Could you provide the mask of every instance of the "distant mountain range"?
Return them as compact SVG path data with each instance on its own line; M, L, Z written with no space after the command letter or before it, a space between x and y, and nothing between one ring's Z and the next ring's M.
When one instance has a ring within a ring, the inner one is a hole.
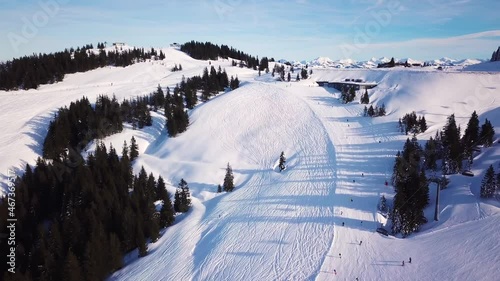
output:
M282 63L288 62L291 63L295 66L299 67L307 65L318 68L375 68L382 63L387 63L392 59L387 57L377 58L372 58L366 61L358 61L351 59L347 59L333 60L327 57L319 57L310 61L296 61L278 60ZM466 59L458 60L445 57L444 58L427 61L416 60L411 58L395 59L395 63L403 63L408 62L408 64L415 66L423 65L428 66L443 66L441 67L459 66L463 67L481 63L487 60L473 59Z

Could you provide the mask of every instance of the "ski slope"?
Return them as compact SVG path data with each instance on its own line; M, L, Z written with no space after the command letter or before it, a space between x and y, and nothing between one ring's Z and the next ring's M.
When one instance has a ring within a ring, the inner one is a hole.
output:
M433 78L436 73L358 71L346 74L379 79L383 82L371 97L386 100L394 115L375 119L361 117L362 106L355 104L346 106L338 102L339 93L334 90L318 87L310 80L294 83L275 83L268 77L258 77L245 83L240 89L218 97L190 112L192 124L187 132L174 139L167 139L154 145L136 164L163 175L174 185L182 178L187 179L195 198L193 210L172 228L167 230L159 241L150 245L152 254L138 261L133 258L126 268L113 274L110 280L331 280L353 280L357 277L361 280L489 280L498 274L498 237L493 234L500 219L498 203L482 203L478 198L478 177L473 183L461 176L453 176L452 194L442 193L442 220L436 223L432 222L433 199L426 213L431 221L421 232L406 239L381 236L373 231L384 220L375 210L380 194L391 195L393 190L383 184L391 175L394 156L406 137L398 133L396 120L409 110L427 110L426 117L435 128L441 128L446 120L443 107L428 103L403 103L402 97L421 99L408 93L417 89L404 85L408 81L415 81L415 76L435 84L449 76ZM233 166L237 188L233 193L208 196L222 180L227 161ZM443 83L456 82L461 89L449 103L460 102L475 85L464 87L478 75L456 73ZM499 115L497 100L477 106L479 114L491 119ZM282 150L288 158L288 169L281 173L276 171L277 160ZM457 114L463 128L469 118L466 105ZM486 159L498 161L498 149L492 149ZM347 73L340 71L325 71L332 79ZM401 261L413 258L413 264L402 267ZM399 80L402 85L399 91L390 83ZM494 82L486 87L500 86L497 79L485 79ZM470 260L481 260L481 271ZM484 253L479 258L475 252ZM449 99L449 95L440 98Z
M382 236L374 231L385 219L375 211L380 195L392 196L394 190L383 183L390 178L395 152L401 150L406 137L398 132L397 119L414 110L425 117L430 128L418 139L426 139L442 128L448 115L454 112L460 125L464 129L472 111L476 109L482 125L486 117L493 122L498 137L500 130L500 101L498 97L500 75L488 73L397 70L315 70L311 79L288 83L274 82L270 74L259 76L252 70L229 67L231 62L217 61L232 75L238 75L242 83L239 89L218 96L190 111L190 127L176 138L169 138L163 130L164 116L153 113L153 126L140 131L127 127L122 133L103 139L104 143L119 147L134 135L138 140L141 154L134 164L135 172L141 167L165 178L171 194L182 177L189 183L193 206L189 212L178 216L175 224L164 231L158 241L148 245L149 254L139 260L135 251L125 257L126 266L110 276L109 280L338 280L496 280L500 274L499 236L500 226L500 204L494 200L479 200L479 185L487 165L494 164L497 172L500 159L499 144L485 150L474 159L474 178L452 175L449 187L441 193L439 222L432 222L435 186L431 185L431 201L425 215L431 220L419 232L404 239ZM200 74L208 62L194 60L173 49L165 49L166 61L138 63L123 69L107 68L71 75L61 83L26 92L0 92L0 110L4 133L0 138L1 170L13 166L20 170L26 162L32 164L41 151L41 143L53 110L86 94L91 101L100 93L116 94L118 99L153 91L159 83L165 87L174 85L182 78ZM362 117L363 106L355 102L348 105L340 104L337 90L315 86L314 80L340 80L345 78L358 78L379 83L370 93L370 100L375 104L386 103L388 116L376 118ZM227 163L233 167L236 189L231 193L216 194L217 184L222 184ZM276 167L282 150L287 158L287 169L280 173ZM180 62L185 70L172 73L168 70ZM412 263L401 266L411 256Z

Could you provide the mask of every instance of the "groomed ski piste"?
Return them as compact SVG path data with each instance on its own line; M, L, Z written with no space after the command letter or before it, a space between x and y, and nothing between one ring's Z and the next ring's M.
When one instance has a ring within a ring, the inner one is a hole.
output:
M141 154L134 164L135 173L143 166L147 171L163 177L169 182L168 190L172 195L181 177L186 180L192 193L192 208L188 213L177 216L175 224L163 231L160 240L148 245L148 256L139 259L135 251L125 256L125 267L110 276L108 280L357 280L489 280L496 280L500 274L500 242L500 205L498 201L479 199L479 187L485 171L491 163L498 172L500 159L500 145L496 144L477 155L472 168L475 177L452 175L447 189L441 192L439 221L433 221L436 185L430 184L430 204L425 213L429 221L420 231L404 239L375 233L375 229L387 221L376 211L380 195L392 198L393 188L384 184L391 177L395 153L402 148L407 136L399 133L397 119L412 111L425 116L429 129L416 137L423 142L444 126L447 117L453 112L463 131L473 110L477 111L481 125L487 117L495 128L497 141L500 130L500 75L496 73L419 71L405 69L377 70L349 70L315 69L311 78L297 82L277 82L268 74L257 75L256 71L231 66L230 60L211 61L216 68L219 64L231 75L238 75L241 88L220 95L190 111L190 125L187 131L174 138L169 138L164 129L165 120L161 112L153 114L154 125L139 131L127 127L123 132L104 139L104 143L119 148L133 136L137 138ZM92 103L99 94L116 95L117 99L150 93L159 85L172 88L184 76L200 75L209 62L195 60L174 49L163 49L166 60L140 63L124 68L103 68L84 73L69 75L61 83L41 86L38 90L0 92L0 119L2 126L0 145L2 188L6 186L9 168L19 173L27 163L33 164L41 151L48 124L57 108L86 95ZM363 117L363 106L357 101L346 105L339 102L340 93L333 89L316 86L315 80L339 80L357 78L378 83L377 87L369 91L371 104L385 104L388 116L375 118ZM233 167L236 189L230 193L216 193L217 185L222 183L227 163ZM279 156L283 150L287 159L287 169L281 172L277 168ZM180 63L184 71L170 72L173 65Z

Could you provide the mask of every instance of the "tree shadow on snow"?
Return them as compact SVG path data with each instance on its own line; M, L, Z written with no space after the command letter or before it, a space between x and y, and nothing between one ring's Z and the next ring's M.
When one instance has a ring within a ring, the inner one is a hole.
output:
M53 120L55 111L54 111L49 114L44 116L36 116L34 117L24 124L24 127L28 129L22 133L31 138L33 142L27 145L30 149L38 155L43 155L43 144L46 136L48 132L49 123Z

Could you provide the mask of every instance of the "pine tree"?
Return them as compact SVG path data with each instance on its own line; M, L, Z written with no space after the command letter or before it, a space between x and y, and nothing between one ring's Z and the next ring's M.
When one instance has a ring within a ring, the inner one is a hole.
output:
M398 152L396 159L392 179L396 193L394 197L394 208L391 216L393 224L393 233L402 233L404 238L413 232L418 230L421 225L427 221L423 213L423 209L427 206L429 199L428 190L428 182L425 175L424 170L420 168L420 161L421 149L416 138L414 136L411 141L407 138L402 155Z
M233 191L234 187L234 178L233 174L232 169L229 163L227 165L226 172L223 184L223 190L227 192L229 192Z
M478 144L479 136L479 120L476 111L474 111L471 116L468 123L461 141L465 154L467 158L471 158L472 154L472 149L474 146Z
M378 206L378 210L382 212L383 213L387 213L388 209L387 207L387 203L386 199L384 195L383 194L380 198Z
M108 253L107 261L113 271L119 269L123 267L123 259L122 254L120 248L121 248L120 241L116 234L112 232L109 236Z
M365 88L365 92L362 96L360 101L361 103L362 104L369 104L369 98L367 90Z
M378 112L377 116L385 116L386 114L385 104L384 103L381 105L382 106L378 108Z
M217 189L217 193L221 193L222 191L222 186L219 184L218 183Z
M298 73L297 72L296 81L300 81L300 77Z
M172 225L175 219L174 217L174 213L172 205L168 191L166 189L165 183L162 177L160 176L159 176L157 184L157 193L158 197L157 199L162 201L162 207L160 211L159 227L162 228Z
M393 56L388 64L389 67L394 67L395 65L395 61Z
M238 88L239 86L239 81L237 75L234 79L233 76L231 76L230 82L230 86L231 90L234 90Z
M139 254L138 252L138 257L143 257L147 255L148 248L146 242L146 238L145 240L144 233L142 227L142 223L137 223L136 232L136 247L138 247Z
M375 113L374 109L372 105L371 104L367 112L368 116L372 117L376 114Z
M347 97L346 103L351 102L353 101L356 95L356 91L354 87L351 87L349 90Z
M494 128L493 127L488 119L485 119L485 123L481 126L481 130L479 136L479 143L482 144L486 147L488 147L492 145L493 143L493 138L495 134Z
M134 136L133 135L131 139L130 152L130 158L129 156L130 161L134 161L138 156L139 154L138 150L138 146L137 144Z
M494 166L490 165L486 172L486 173L482 181L480 191L480 196L483 198L490 198L494 195L497 184L493 167Z
M78 260L74 253L69 248L65 259L65 263L63 271L63 280L72 281L77 281L84 280L80 265Z
M290 82L291 80L291 76L290 71L287 76L287 82Z
M454 113L448 117L447 123L443 129L443 135L442 139L444 150L444 160L446 164L444 172L447 174L451 174L456 173L462 168L462 161L463 157L461 144L460 141L460 130L457 126L455 120Z
M307 70L303 68L301 71L301 77L302 79L306 79L308 78L308 74Z
M426 169L430 169L436 172L437 166L436 162L438 158L437 151L437 145L435 141L431 136L430 139L426 142L424 150L424 159L425 167Z
M174 204L174 208L176 212L183 212L183 213L188 211L191 205L191 202L189 188L187 182L183 179L181 179L175 194Z
M496 189L497 192L500 193L500 170L497 174L496 181L497 184Z
M282 152L279 159L279 166L280 172L284 170L285 168L286 170L285 162L286 164L286 159L284 155L284 154L283 150Z
M425 118L425 116L421 116L423 117L419 120L418 124L419 122L418 126L419 124L420 133L422 133L426 131L427 130L427 126Z

